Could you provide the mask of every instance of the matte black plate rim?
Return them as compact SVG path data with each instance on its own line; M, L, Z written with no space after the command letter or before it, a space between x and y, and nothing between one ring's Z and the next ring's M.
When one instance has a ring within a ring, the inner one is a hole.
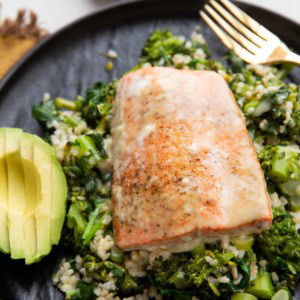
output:
M107 11L117 8L121 8L122 6L129 5L144 1L150 1L148 0L126 0L125 2L121 1L115 2L116 3L106 5L98 10L80 18L63 27L47 37L38 43L31 49L21 58L17 62L7 73L0 81L0 92L2 91L8 82L12 79L14 75L22 66L26 62L37 52L49 42L58 36L65 31L74 26L82 22L99 14L103 14ZM237 4L242 4L247 7L251 7L255 9L260 10L272 15L277 19L278 18L282 19L285 22L289 23L293 26L297 26L300 31L300 24L288 18L270 10L252 4L237 2Z

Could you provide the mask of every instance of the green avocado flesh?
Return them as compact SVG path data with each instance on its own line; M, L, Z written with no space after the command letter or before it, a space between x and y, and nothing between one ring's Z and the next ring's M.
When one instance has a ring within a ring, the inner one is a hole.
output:
M6 128L0 128L0 250L5 253L10 253L12 258L17 259L25 259L25 264L30 264L38 261L50 252L53 244L58 244L65 216L67 192L67 186L65 177L62 168L55 155L54 149L38 137L24 132L20 129Z

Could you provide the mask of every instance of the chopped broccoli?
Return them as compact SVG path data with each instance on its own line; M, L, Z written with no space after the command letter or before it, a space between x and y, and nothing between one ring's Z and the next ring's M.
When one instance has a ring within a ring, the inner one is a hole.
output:
M287 146L266 146L258 155L262 167L266 175L270 177L274 182L279 183L286 182L291 179L294 180L298 180L300 175L300 169L299 160L300 156L299 153L295 152L290 146L286 145Z
M119 288L121 293L124 295L133 295L137 294L142 291L143 287L138 279L133 277L126 272L125 275L122 280L120 280Z
M209 55L207 44L205 43L202 44L193 42L190 47L186 47L185 41L176 36L167 30L162 31L156 30L149 36L145 44L141 54L140 63L134 69L140 68L144 63L149 63L153 66L174 66L173 57L176 53L184 56L188 56L190 61L187 65L192 69L196 69L196 65L199 64L203 65L203 69L207 69L209 64L213 64L211 59L210 63L207 59L201 59L193 58L193 54L195 53L196 49L201 48L205 54ZM175 67L180 68L184 66L180 64Z
M56 107L59 108L64 109L73 110L75 111L80 110L81 106L81 101L74 101L66 99L59 97L58 96L55 100Z
M288 274L291 277L300 279L300 237L297 231L296 226L290 213L286 211L277 208L273 208L273 223L271 229L263 231L261 234L257 235L256 244L258 251L262 256L267 257L269 262L274 269L277 270L279 275L284 275Z
M110 272L119 280L123 280L123 279L125 275L125 269L120 265L107 260L106 261L102 261L102 260L92 255L86 255L84 258L84 266L87 272L87 275L91 277L97 278L105 282L109 281L108 276Z
M172 58L174 54L178 53L185 54L189 54L189 52L184 46L184 42L180 40L169 31L167 30L163 31L157 30L150 35L146 42L144 47L142 51L140 62L143 63L151 63L152 65L167 66L172 64Z
M207 296L213 297L219 295L219 289L222 289L225 293L230 294L235 290L238 290L244 287L248 284L250 277L249 266L246 266L246 255L244 260L238 260L234 258L234 254L215 249L215 246L213 250L206 250L202 248L198 251L194 251L192 253L187 253L173 254L171 258L167 260L164 260L160 257L156 259L150 271L152 281L159 287L160 293L174 295L174 291L178 291L186 295ZM228 265L228 262L239 266L240 273L243 274L244 280L237 286L232 285L232 289L229 285L221 284L217 287L210 282L208 282L208 276L215 276L219 271L222 266ZM213 264L208 262L210 259L214 262Z
M82 111L82 116L87 122L91 127L96 128L97 126L97 131L103 135L108 128L109 116L112 106L112 100L115 95L115 83L106 84L102 82L98 82L93 85L87 89L86 95L82 105L81 113Z

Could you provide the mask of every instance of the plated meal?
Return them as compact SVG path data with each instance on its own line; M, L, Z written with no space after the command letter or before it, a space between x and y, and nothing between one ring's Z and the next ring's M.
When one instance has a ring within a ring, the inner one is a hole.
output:
M98 82L88 88L85 95L76 97L73 101L62 98L53 99L47 92L40 103L32 107L33 116L44 129L43 139L16 129L0 128L0 249L15 259L25 259L26 264L38 263L60 241L70 252L53 276L53 282L64 294L66 299L128 299L221 299L244 300L267 299L292 299L300 278L300 157L299 141L300 119L300 87L286 80L287 73L285 68L246 64L232 53L227 53L222 63L213 59L199 27L188 37L178 36L164 29L151 32L142 50L140 60L120 79L110 83Z

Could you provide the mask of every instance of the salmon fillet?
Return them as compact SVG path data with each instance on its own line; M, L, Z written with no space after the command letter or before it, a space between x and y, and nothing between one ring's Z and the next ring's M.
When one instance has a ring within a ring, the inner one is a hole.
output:
M259 232L270 227L272 220L271 206L264 179L253 145L249 138L244 119L223 77L212 71L177 70L172 68L155 67L142 69L125 75L118 83L112 125L113 147L113 179L112 194L114 231L118 246L125 250L140 249L152 250L169 248L180 251L190 250L203 241L207 242L220 239L225 235L238 235Z

